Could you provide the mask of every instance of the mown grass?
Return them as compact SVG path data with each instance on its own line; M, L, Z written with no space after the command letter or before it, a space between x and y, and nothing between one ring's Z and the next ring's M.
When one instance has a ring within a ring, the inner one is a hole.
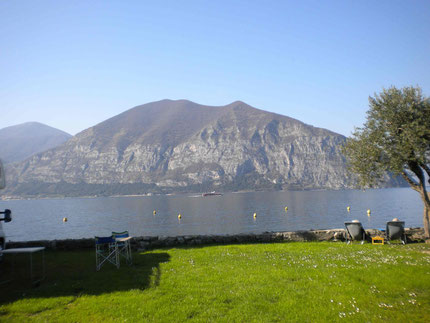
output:
M347 245L343 243L307 243L250 244L161 249L143 253L134 253L134 266L124 265L118 270L112 266L104 266L100 272L95 272L94 251L66 252L47 252L46 257L48 276L38 287L31 288L24 278L0 286L0 321L64 321L71 322L130 321L181 322L185 320L227 322L245 322L302 321L307 322L350 321L354 322L390 320L396 322L430 322L430 246L421 244L373 246L369 244L361 245ZM6 268L9 260L5 259Z

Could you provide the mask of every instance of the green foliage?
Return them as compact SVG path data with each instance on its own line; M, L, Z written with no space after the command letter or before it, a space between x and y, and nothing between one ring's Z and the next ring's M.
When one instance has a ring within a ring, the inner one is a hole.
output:
M378 321L405 322L428 322L430 310L430 246L425 244L380 246L324 242L306 242L302 243L251 244L161 249L143 253L135 253L133 266L122 265L118 270L113 266L105 265L100 272L95 272L94 251L46 252L47 279L34 289L30 287L23 276L12 283L0 285L0 321L9 322L124 322L182 322L188 320L199 322L334 322L347 320L351 322ZM16 258L16 268L28 269L28 258Z
M401 175L411 184L410 180L416 183L413 179L420 179L420 173L427 171L430 160L430 100L424 97L419 87L407 87L400 89L392 87L368 99L370 108L367 114L367 120L363 128L357 128L350 139L348 139L344 149L351 171L359 175L360 186L372 186L379 183L389 171L397 175Z

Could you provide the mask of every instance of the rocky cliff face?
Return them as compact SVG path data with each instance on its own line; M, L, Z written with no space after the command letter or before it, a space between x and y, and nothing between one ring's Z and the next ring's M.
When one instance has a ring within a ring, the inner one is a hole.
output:
M340 148L346 139L342 136L327 130L313 127L291 118L255 109L242 102L235 102L227 106L217 107L202 106L185 100L174 101L164 100L136 107L78 134L63 145L32 157L8 169L10 194L58 194L62 195L123 194L154 192L222 190L252 189L338 189L352 187Z

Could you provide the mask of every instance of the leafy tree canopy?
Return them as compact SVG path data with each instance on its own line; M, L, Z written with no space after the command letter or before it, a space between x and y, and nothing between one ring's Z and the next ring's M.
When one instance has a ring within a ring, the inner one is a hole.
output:
M351 138L347 140L344 150L351 171L358 175L360 187L371 187L381 182L388 172L400 175L406 180L413 189L419 192L424 204L424 225L425 233L429 238L430 214L430 200L426 188L426 174L430 177L430 99L423 96L422 91L419 87L405 87L401 89L391 87L368 99L370 108L367 113L367 120L362 128L356 128Z
M430 100L423 97L421 88L407 87L400 89L391 87L368 99L370 108L367 113L367 120L362 128L356 128L351 138L348 138L347 143L344 148L344 152L347 157L351 170L359 176L361 187L373 186L383 180L387 170L397 175L401 175L411 184L417 185L425 170L430 176L429 164L430 160Z

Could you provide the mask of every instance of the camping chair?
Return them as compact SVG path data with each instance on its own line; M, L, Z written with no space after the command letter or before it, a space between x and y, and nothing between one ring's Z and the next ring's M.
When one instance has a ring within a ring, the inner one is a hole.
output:
M131 265L132 263L132 257L130 239L131 239L127 230L123 232L112 232L112 235L116 242L118 248L118 252L120 256L124 257L126 260L127 264Z
M361 240L361 244L365 243L365 238L366 234L364 229L361 223L359 222L345 222L346 231L347 233L346 237L347 241L348 244L352 242L354 240Z
M120 264L119 260L118 247L114 238L112 236L108 237L95 237L96 255L96 269L98 272L103 265L108 262L112 263L114 265L119 269Z
M404 228L405 222L403 221L388 221L386 225L386 231L387 243L388 241L389 245L391 240L398 240L400 239L403 244L406 244L406 236Z

